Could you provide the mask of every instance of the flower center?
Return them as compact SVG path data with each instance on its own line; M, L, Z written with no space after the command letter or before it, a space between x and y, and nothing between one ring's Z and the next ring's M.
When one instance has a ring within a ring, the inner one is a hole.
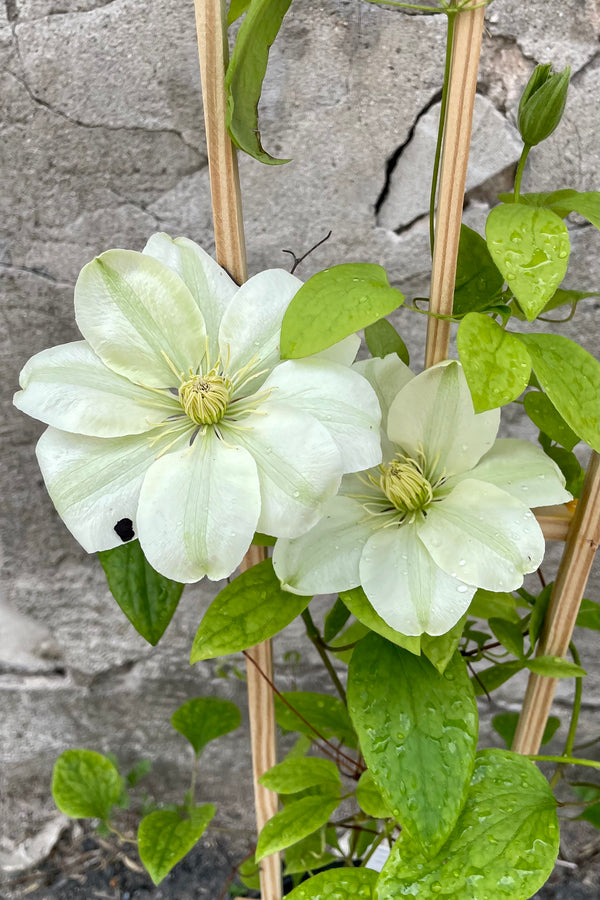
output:
M180 402L187 416L198 425L215 424L221 420L227 408L230 399L232 387L228 378L218 374L214 369L205 375L194 375L187 381L181 384L178 392Z
M380 487L396 509L406 513L423 509L433 501L433 490L432 486L423 473L422 466L415 459L397 455L393 461L383 469L380 479Z

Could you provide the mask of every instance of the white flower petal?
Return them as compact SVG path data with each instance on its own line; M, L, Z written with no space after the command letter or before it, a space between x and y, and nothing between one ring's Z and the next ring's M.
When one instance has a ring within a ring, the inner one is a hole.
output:
M396 353L392 353L383 358L373 358L361 360L354 364L353 369L357 371L367 379L377 394L382 412L382 428L387 434L388 426L388 415L390 407L396 396L415 377L411 370L400 360Z
M435 635L444 634L452 628L467 609L476 590L438 568L419 538L417 523L380 529L369 540L365 546L360 563L361 584L374 609L390 626L403 634L415 636L424 633Z
M178 379L170 367L168 360L178 372L187 374L190 368L196 369L204 356L206 347L206 332L203 318L188 288L172 270L150 256L127 250L109 250L82 268L75 289L75 309L78 326L94 351L109 368L137 383L155 387L178 386Z
M340 452L344 472L353 472L372 467L381 461L380 428L380 412L377 396L367 381L355 371L326 360L305 359L285 361L276 367L263 385L263 390L271 389L273 401L287 403L314 416L329 432Z
M274 547L273 558L274 569L284 588L298 594L309 595L349 590L360 583L359 562L365 543L372 533L372 527L367 521L365 511L359 503L346 497L335 496L327 503L323 511L323 518L307 533L293 540L279 539Z
M393 443L401 446L408 455L418 459L419 448L424 450L430 480L439 477L444 470L448 476L464 472L472 468L493 445L500 421L500 411L496 409L475 415L471 397L462 368L458 362L450 361L435 366L421 373L402 389L390 407L388 422L388 436Z
M351 366L355 359L361 344L360 337L356 334L352 334L331 346L319 352L312 355L307 358L314 359L325 359L346 366Z
M573 497L565 488L565 479L557 464L544 453L542 449L526 441L515 439L499 439L482 458L475 468L464 476L495 485L518 499L529 507L548 506L569 502ZM455 481L464 480L460 475L449 482L449 487Z
M41 437L36 448L37 458L49 493L59 514L71 532L87 552L111 549L122 542L114 528L121 519L131 519L135 532L138 497L144 474L160 452L166 448L176 435L158 433L156 442L152 443L148 435L136 435L117 438L96 438L71 434L49 427ZM178 440L185 445L188 439L189 430L182 430Z
M113 372L102 363L84 340L47 349L37 354L27 362L20 375L20 384L23 389L14 396L14 404L18 409L58 429L84 435L100 437L114 437L140 433L150 430L156 422L182 411L174 397L150 391Z
M280 359L280 333L283 316L291 300L303 283L298 279L283 269L273 269L264 271L252 277L240 287L224 314L220 325L219 342L221 357L229 372L233 373L250 364L253 371L270 370Z
M156 461L147 472L140 494L137 522L140 543L150 564L163 575L183 583L196 582L206 575L214 581L230 575L240 563L252 540L260 510L260 493L256 467L252 458L243 448L226 446L210 427L204 436L199 434L190 448L165 455Z
M494 591L511 591L521 586L524 574L534 571L541 564L545 547L543 534L532 512L517 499L494 485L468 478L459 483L447 497L429 507L426 520L420 528L419 535L435 562L448 573L459 577L469 584Z
M255 460L259 474L261 493L261 513L257 527L258 531L277 537L296 537L311 528L320 518L323 503L335 494L340 483L341 461L336 445L326 430L314 417L286 405L265 401L261 407L261 414L247 416L240 428L225 421L219 426L227 443L244 446Z
M239 288L226 271L214 259L192 240L181 236L174 240L164 233L157 233L151 237L144 248L143 253L155 258L176 272L187 286L201 311L209 338L209 346L211 365L215 365L219 353L218 346L218 333L221 320L228 305Z

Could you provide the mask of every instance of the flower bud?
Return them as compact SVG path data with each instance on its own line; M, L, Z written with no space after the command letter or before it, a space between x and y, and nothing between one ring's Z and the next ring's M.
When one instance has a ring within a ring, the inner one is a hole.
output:
M570 67L566 67L562 72L552 72L551 63L536 67L521 97L518 113L518 127L525 145L533 146L546 139L557 127L564 111L570 76Z

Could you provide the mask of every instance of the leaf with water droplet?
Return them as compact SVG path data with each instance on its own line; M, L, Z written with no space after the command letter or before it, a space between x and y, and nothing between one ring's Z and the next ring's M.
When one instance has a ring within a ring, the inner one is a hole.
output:
M298 886L286 896L286 900L359 900L372 900L375 896L373 892L378 876L377 872L364 868L357 868L353 869L345 867L320 873Z
M516 336L506 331L489 317L478 313L469 313L460 324L457 337L457 344L462 365L472 396L474 408L477 413L505 405L518 397L528 385L531 369L531 361L527 352Z
M323 785L318 793L309 795L288 803L284 809L267 821L260 834L255 855L257 862L269 855L292 845L325 825L340 802L340 794L339 785L327 785L327 791Z
M286 626L307 607L311 598L297 596L282 590L270 559L254 566L241 574L219 593L205 614L195 637L191 653L191 663L244 650L272 637Z
M439 674L427 659L413 655L372 633L356 647L350 664L348 683L348 706L368 768L388 807L397 811L397 818L414 836L425 854L435 854L452 829L465 799L473 763L477 737L477 708L464 661L456 653L443 676Z
M491 257L484 238L463 224L461 225L453 304L453 315L462 315L474 311L486 310L500 302L498 298L503 285L503 276Z
M579 192L568 188L548 193L533 193L521 194L518 202L535 207L546 207L562 218L574 212L587 219L595 228L600 229L600 191ZM509 203L513 202L514 194L500 194L499 198L502 202Z
M403 303L404 297L400 291L390 286L384 269L378 265L363 263L355 263L335 266L324 270L311 277L295 294L284 315L281 332L281 358L301 358L321 351L387 315Z
M480 900L487 896L496 900L527 900L543 885L552 870L558 851L559 834L555 800L545 778L531 761L519 755L499 750L485 750L478 753L466 803L448 840L435 857L427 860L422 854L418 843L408 830L402 833L382 871L376 887L376 900L410 895L425 898L439 895L457 900Z
M570 452L579 441L579 437L567 424L546 395L538 391L531 391L524 397L524 407L527 414L534 424L552 440L558 443Z
M549 209L532 207L518 203L500 205L491 210L486 223L486 236L488 248L495 263L507 282L528 320L533 321L554 294L566 273L570 249L568 231L562 219Z
M543 334L519 335L519 339L525 346L531 358L535 374L541 386L557 411L571 429L593 449L600 452L600 363L577 343L561 335Z

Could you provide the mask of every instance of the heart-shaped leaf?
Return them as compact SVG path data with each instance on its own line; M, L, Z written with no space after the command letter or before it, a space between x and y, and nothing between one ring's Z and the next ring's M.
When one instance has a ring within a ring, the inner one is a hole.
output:
M426 855L434 855L451 832L467 794L476 748L478 719L475 698L464 661L457 653L442 676L426 658L416 656L388 642L375 633L363 639L355 649L350 663L348 683L348 707L359 737L360 747L368 767L392 814L411 833Z
M390 286L384 268L375 264L358 263L339 265L322 271L310 278L295 294L284 315L281 332L281 358L301 358L323 350L390 313L403 303L404 297L401 292Z
M486 236L488 248L495 263L505 279L529 321L535 319L555 292L566 272L570 250L568 231L562 219L549 209L532 207L519 203L500 205L491 210L486 225Z
M174 712L171 718L172 727L187 738L192 745L197 756L201 753L206 744L213 740L238 728L241 723L241 715L237 706L231 701L214 697L205 697L201 698L193 698L187 701Z
M98 818L104 821L109 819L112 807L116 804L122 792L123 782L116 768L108 758L96 752L84 749L74 749L63 752L54 765L52 781L52 795L57 807L65 814L73 818Z
M371 900L375 897L374 890L378 875L377 872L364 868L342 868L320 873L298 886L286 896L286 900Z
M202 835L215 813L215 808L211 803L191 809L189 816L185 816L176 811L167 811L163 810L151 813L143 818L138 829L138 850L141 860L154 883L159 884L169 872L193 847Z
M469 313L462 321L458 329L457 344L462 365L471 392L475 412L479 413L493 408L502 406L517 398L525 389L529 381L531 370L531 361L527 351L517 337L506 331L489 317L478 313Z
M532 762L519 755L499 750L485 750L478 753L466 803L449 838L436 856L428 859L422 855L419 845L409 831L403 832L384 867L376 887L377 900L408 896L423 898L451 898L455 900L481 900L485 897L510 900L527 900L543 885L552 870L558 851L559 833L555 800L546 780Z

